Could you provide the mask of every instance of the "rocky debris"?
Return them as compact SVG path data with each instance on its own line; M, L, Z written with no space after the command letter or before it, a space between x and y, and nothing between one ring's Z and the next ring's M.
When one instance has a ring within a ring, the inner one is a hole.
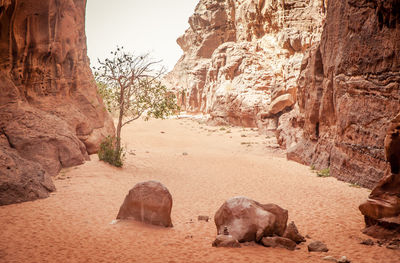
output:
M306 241L304 237L300 234L294 222L292 221L293 222L289 223L283 235L283 237L287 238L293 241L297 244L301 243Z
M223 234L221 235L217 235L216 239L213 241L212 246L215 247L241 247L241 246L237 239L236 239L231 235L227 235Z
M272 130L276 129L276 124L279 114L291 108L296 100L296 80L300 70L302 57L305 50L313 44L319 41L324 15L321 1L313 0L309 1L301 0L294 4L285 4L280 1L260 1L256 0L224 1L201 0L197 6L194 13L189 19L190 28L177 41L184 53L173 69L164 80L165 84L177 95L179 103L184 110L191 112L201 112L210 114L211 120L214 124L223 124L228 123L245 126L257 126Z
M266 237L262 238L261 242L264 246L273 248L278 247L285 248L289 250L295 250L296 247L296 243L290 239L283 237L276 236L272 237Z
M359 243L361 244L369 246L373 246L375 244L373 240L371 239L365 239L367 240L363 240Z
M389 240L388 246L387 244L386 248L396 250L400 250L400 239L394 239L390 241Z
M147 181L135 185L129 192L120 208L117 219L134 219L146 223L167 227L172 227L171 217L172 201L172 197L168 189L159 182L153 181Z
M320 241L314 241L309 244L308 245L308 251L311 252L328 252L329 250L325 244Z
M204 221L208 222L210 218L208 216L204 216L200 215L198 217L198 221Z
M48 173L44 170L40 164L23 158L19 154L15 149L5 146L0 143L0 205L5 205L27 201L35 200L35 199L48 197L50 192L55 191L55 187Z
M346 256L342 256L341 258L336 261L339 263L351 263L351 262Z
M259 242L264 236L271 236L275 234L281 236L285 232L288 215L288 211L276 205L272 204L263 205L253 200L243 197L235 197L228 200L219 208L214 217L218 235L224 233L224 228L231 235L240 242L253 241Z
M1 27L0 46L0 95L0 131L7 139L6 150L2 150L3 156L11 154L8 159L19 160L23 159L39 165L28 164L24 161L14 163L28 181L36 182L45 176L55 176L62 167L68 167L80 164L88 160L88 155L96 152L101 141L108 135L114 134L113 122L97 92L97 88L92 75L86 53L85 20L85 0L65 1L61 4L54 0L21 0L19 1L1 1L0 6L0 23ZM15 196L13 200L24 201L46 196L44 188L40 190L28 187L18 190L19 197ZM21 179L5 176L0 179L2 185L12 184ZM36 178L38 173L44 174Z
M337 259L335 257L331 256L326 256L322 258L322 259L326 261L337 262Z
M371 189L384 177L389 166L396 169L399 157L398 143L392 142L386 151L385 136L392 130L391 134L397 134L396 130L391 128L394 119L400 112L400 17L397 0L381 1L359 0L356 5L348 1L330 0L320 43L314 46L305 54L298 79L297 102L293 108L297 111L279 119L278 131L282 131L278 136L280 144L287 149L289 159L308 165L314 165L318 170L329 166L331 175L339 179L354 183ZM385 159L385 152L392 152L390 164Z

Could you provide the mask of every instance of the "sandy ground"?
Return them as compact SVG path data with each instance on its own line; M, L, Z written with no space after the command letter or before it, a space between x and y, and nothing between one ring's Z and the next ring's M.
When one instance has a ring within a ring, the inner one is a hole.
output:
M0 262L207 262L328 262L321 259L328 255L339 257L345 255L354 262L375 262L400 263L400 252L377 246L368 247L358 243L366 237L360 231L363 227L363 219L357 207L368 195L368 189L356 188L332 178L319 178L308 167L286 160L267 145L272 146L274 141L249 129L222 127L210 127L187 119L164 120L138 121L123 129L124 141L129 150L124 169L114 168L98 160L96 156L91 156L92 160L81 166L63 170L54 182L58 190L46 199L0 207ZM212 216L227 198L243 195L263 203L275 203L289 210L289 221L294 220L302 234L310 236L306 243L316 240L324 241L331 250L327 253L308 253L305 244L300 245L300 250L293 251L277 248L266 248L258 245L239 248L212 248L211 244L216 234L214 222L196 221L199 215ZM132 221L121 221L115 224L109 224L114 220L127 192L138 182L152 179L162 182L170 191L173 197L172 219L174 228L155 227Z

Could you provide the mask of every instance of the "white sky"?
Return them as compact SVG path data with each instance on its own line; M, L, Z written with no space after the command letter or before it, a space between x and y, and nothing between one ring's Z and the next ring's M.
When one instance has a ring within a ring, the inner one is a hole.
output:
M92 0L88 0L86 10L86 31L88 50L88 55L91 61L91 67L97 62L97 58L103 59L110 55L110 51L114 50L117 46L124 46L125 49L138 55L147 52L151 52L154 58L163 60L162 64L166 66L168 70L171 70L182 54L182 51L175 40L189 27L188 20L189 16L193 14L194 9L199 0Z

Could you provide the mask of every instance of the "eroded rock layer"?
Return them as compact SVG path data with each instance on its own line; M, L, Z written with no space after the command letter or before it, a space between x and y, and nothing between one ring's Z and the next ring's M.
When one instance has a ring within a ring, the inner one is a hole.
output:
M397 150L388 156L390 164L385 158L384 140L392 121L400 111L400 0L361 0L353 1L329 0L326 21L320 43L312 48L302 62L300 76L298 80L298 107L281 117L278 130L280 134L279 140L288 150L288 158L309 165L313 165L319 169L330 167L330 173L337 178L371 188L384 176L390 165L398 168L398 162L390 161L399 157ZM398 145L394 143L392 149L398 149Z
M0 134L5 142L0 149L2 160L24 160L15 162L16 169L22 171L23 175L37 179L36 175L43 179L57 174L61 168L81 164L88 159L88 155L97 151L100 142L104 136L114 133L114 126L97 92L96 86L89 66L89 62L86 52L85 19L85 0L5 0L0 3ZM1 192L20 189L17 180L12 180L8 173L0 173L0 186ZM45 197L46 195L42 188L26 186L26 191L31 191L30 196ZM1 196L0 204L30 200L35 198L20 198L21 196L7 201ZM54 189L45 183L47 191ZM7 194L10 198L14 194ZM29 180L23 180L29 184Z
M165 79L166 84L177 94L182 108L190 112L198 112L209 113L212 120L218 123L230 123L236 125L255 126L272 131L276 129L277 121L280 114L293 106L296 100L296 93L297 87L296 80L299 73L304 51L319 40L324 12L324 1L310 0L293 1L271 0L201 0L197 6L194 13L189 19L190 28L177 41L184 53L173 70Z
M386 175L372 191L367 200L367 201L360 205L360 210L365 218L366 225L369 229L366 234L375 235L379 235L381 231L381 227L389 229L400 234L400 173L399 169L400 159L400 114L392 120L385 138L385 150L386 158L390 164L390 169L388 169ZM375 225L379 225L376 229Z

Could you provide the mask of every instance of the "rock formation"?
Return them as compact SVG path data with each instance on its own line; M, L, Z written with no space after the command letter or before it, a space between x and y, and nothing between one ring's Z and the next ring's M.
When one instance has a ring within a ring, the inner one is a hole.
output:
M146 182L138 183L130 190L119 210L117 217L117 219L134 219L146 223L167 227L172 227L171 215L172 203L173 203L171 194L165 186L158 182L154 181L148 181Z
M384 176L390 165L385 159L384 140L391 122L400 111L400 1L396 0L383 1L379 0L346 1L330 0L327 11L326 21L320 43L309 50L302 63L300 76L298 80L297 104L291 112L283 114L279 121L279 142L287 148L288 158L309 165L313 165L318 169L330 167L330 174L340 179L371 188ZM392 151L388 159L399 159L398 145L394 141L388 151ZM395 170L398 161L389 161Z
M284 234L288 217L288 211L276 205L272 204L264 205L245 197L235 197L226 201L215 214L214 218L217 229L218 235L220 235L227 231L233 237L240 242L256 241L259 242L264 236L271 236L275 234L281 236Z
M89 65L89 61L86 52L85 21L85 0L33 0L2 0L0 6L0 134L4 142L0 150L2 158L1 165L13 159L13 166L17 172L14 179L10 172L3 173L4 167L0 167L0 190L9 193L0 199L0 204L30 200L34 197L44 197L48 195L45 191L54 190L50 177L57 174L61 168L81 164L88 159L88 155L96 152L100 142L105 136L114 133L114 126L99 96ZM22 188L27 193L20 193Z
M399 169L400 159L400 114L395 118L393 119L386 136L385 141L385 148L386 158L390 164L390 169L388 169L386 175L372 191L366 202L360 205L360 210L365 218L366 226L368 227L376 225L393 230L400 234L400 173ZM379 227L375 229L379 231ZM371 233L374 235L377 233Z
M240 247L239 242L256 242L268 247L282 247L290 250L294 250L297 244L305 241L304 237L299 233L293 221L287 226L288 215L288 211L275 204L261 204L245 197L235 197L228 200L219 208L214 217L217 230L217 236L212 245L218 247Z
M400 112L400 5L398 0L383 1L379 0L280 1L266 0L213 1L201 0L189 20L190 28L177 41L185 53L165 81L177 94L186 111L209 113L213 121L246 126L258 126L262 131L275 131L280 146L288 150L288 158L307 165L312 165L318 169L330 168L330 174L340 179L369 188L374 187L393 163L389 164L384 157L384 139L392 119ZM390 155L396 159L399 151Z
M319 40L322 22L324 6L323 2L315 0L308 1L280 0L218 0L201 0L197 6L194 13L189 19L190 28L177 41L184 53L174 68L165 79L167 86L176 93L182 108L190 112L201 112L210 114L213 121L217 123L228 123L246 126L258 126L265 130L275 130L279 115L292 107L296 101L297 77L299 72L304 51Z

